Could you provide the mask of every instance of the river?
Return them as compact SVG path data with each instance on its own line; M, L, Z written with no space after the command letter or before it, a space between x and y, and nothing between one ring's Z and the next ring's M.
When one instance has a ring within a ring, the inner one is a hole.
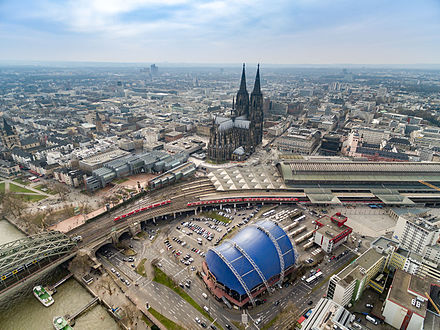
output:
M81 285L72 278L67 281L57 288L57 293L53 295L55 302L52 306L46 308L32 295L31 286L14 293L0 302L0 329L15 330L27 329L38 330L48 330L53 329L52 322L53 317L74 313L93 298ZM77 319L74 329L86 330L99 329L119 329L115 321L110 316L102 305L97 305L84 314ZM26 236L19 231L5 220L0 220L0 245ZM43 284L55 283L59 279L67 273L61 268L59 268L49 276L45 277Z

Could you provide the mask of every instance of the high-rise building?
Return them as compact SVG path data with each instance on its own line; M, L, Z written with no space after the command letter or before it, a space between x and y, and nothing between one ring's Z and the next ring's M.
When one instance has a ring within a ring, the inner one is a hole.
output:
M387 259L387 254L383 254L372 248L370 248L354 261L337 274L332 276L329 281L327 292L327 297L333 300L342 306L346 306L350 303L358 300L365 289L369 286L370 282L378 273L383 271L385 267Z
M440 223L440 219L435 216L418 214L407 213L400 216L399 217L394 231L393 238L399 241L401 248L408 250L422 256L423 262L437 268L440 264L440 248L439 244L440 236L440 229L438 225Z
M159 68L154 64L153 63L150 67L150 73L152 77L153 75L153 77L158 75L159 73Z

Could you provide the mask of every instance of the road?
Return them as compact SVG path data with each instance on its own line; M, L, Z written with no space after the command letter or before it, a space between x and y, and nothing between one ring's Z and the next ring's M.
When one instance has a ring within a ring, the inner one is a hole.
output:
M115 255L107 258L99 254L98 257L102 264L115 279L117 282L118 278L111 272L111 267L120 273L120 278L129 279L130 286L123 284L128 294L136 296L138 300L148 303L157 311L174 322L186 328L194 328L196 324L194 320L197 317L203 320L205 318L187 302L169 288L159 283L153 281L136 273L133 268L129 266L132 263L122 261L123 256L115 249L110 249Z
M277 291L273 296L269 298L267 303L258 307L255 312L251 312L252 318L262 318L262 326L271 320L286 307L289 302L293 303L298 311L298 312L302 312L308 308L310 308L317 303L319 299L323 297L327 289L327 283L322 282L327 281L327 277L332 274L356 255L350 252L338 260L329 262L323 261L322 265L315 267L315 271L319 267L323 273L321 280L308 285L299 278L290 286ZM284 329L294 324L296 320L287 317L274 329ZM279 299L280 303L277 307L273 303ZM321 284L323 283L320 287L312 292L313 288ZM307 305L311 300L313 305ZM266 305L270 303L269 307ZM305 275L309 276L310 274Z

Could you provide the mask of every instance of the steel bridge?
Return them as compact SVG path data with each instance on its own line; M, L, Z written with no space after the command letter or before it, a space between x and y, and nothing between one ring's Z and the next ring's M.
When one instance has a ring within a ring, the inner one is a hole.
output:
M76 243L70 239L67 235L55 231L51 231L27 237L0 245L0 290L7 288L22 280L64 256L71 253L76 247Z

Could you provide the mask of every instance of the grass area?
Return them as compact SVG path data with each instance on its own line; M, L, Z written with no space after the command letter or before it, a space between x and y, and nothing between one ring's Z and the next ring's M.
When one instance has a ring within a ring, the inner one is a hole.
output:
M37 202L46 198L47 198L47 196L39 195L29 195L17 194L16 197L28 202Z
M149 312L160 322L168 329L171 330L184 330L186 329L182 327L177 324L164 316L154 309L150 307Z
M160 269L156 266L153 266L154 270L154 276L153 281L160 283L170 288L190 304L196 309L205 317L212 322L213 318L199 305L194 301L192 297L187 294L184 290L175 284L171 278ZM215 323L218 328L221 327L216 323Z
M146 258L143 258L135 269L135 270L138 274L142 276L146 276L145 267L144 263L146 262Z
M124 182L128 181L128 178L120 178L112 181L114 182L112 183L119 184L120 184Z
M126 249L123 252L124 255L129 256L133 256L137 254L137 252L130 248Z
M225 223L230 223L231 221L230 219L220 215L216 212L213 211L209 212L204 212L200 214L200 217L207 217L218 220Z
M9 186L9 191L12 192L30 193L34 193L34 192L30 190L16 185L12 183L10 183Z
M141 239L146 239L148 238L148 234L143 231L139 232L137 235L136 233L136 237L140 238Z
M31 182L22 178L17 178L12 181L23 185L29 185Z
M57 194L57 193L47 187L47 185L43 184L41 184L32 188L39 190L48 194L54 195Z
M268 330L273 327L278 320L278 319L280 315L281 314L277 314L274 318L262 327L261 326L261 330Z
M358 257L356 256L355 256L351 258L351 259L328 276L322 281L313 288L311 292L313 292L320 288L322 286L329 281L330 277L338 273L347 266L354 260Z
M146 316L142 314L142 319L149 328L150 328L155 324L149 320Z
M0 185L0 191L1 193L5 193L5 182L1 182Z
M154 243L154 242L157 238L159 236L160 230L156 230L158 231L154 234L154 236L153 240L150 241L153 243Z
M247 329L245 327L245 326L241 323L237 321L232 321L232 322L234 325L236 327L241 330Z
M297 320L299 316L298 315L299 313L292 302L289 302L285 308L272 319L267 323L263 326L260 328L263 330L263 329L267 330L273 328L276 324L279 328L281 324L278 323L283 322L287 320ZM281 325L285 328L294 329L290 325L286 327L286 323Z
M225 164L230 162L228 161L217 161L209 159L208 159L204 161L208 162L206 163L215 164Z

